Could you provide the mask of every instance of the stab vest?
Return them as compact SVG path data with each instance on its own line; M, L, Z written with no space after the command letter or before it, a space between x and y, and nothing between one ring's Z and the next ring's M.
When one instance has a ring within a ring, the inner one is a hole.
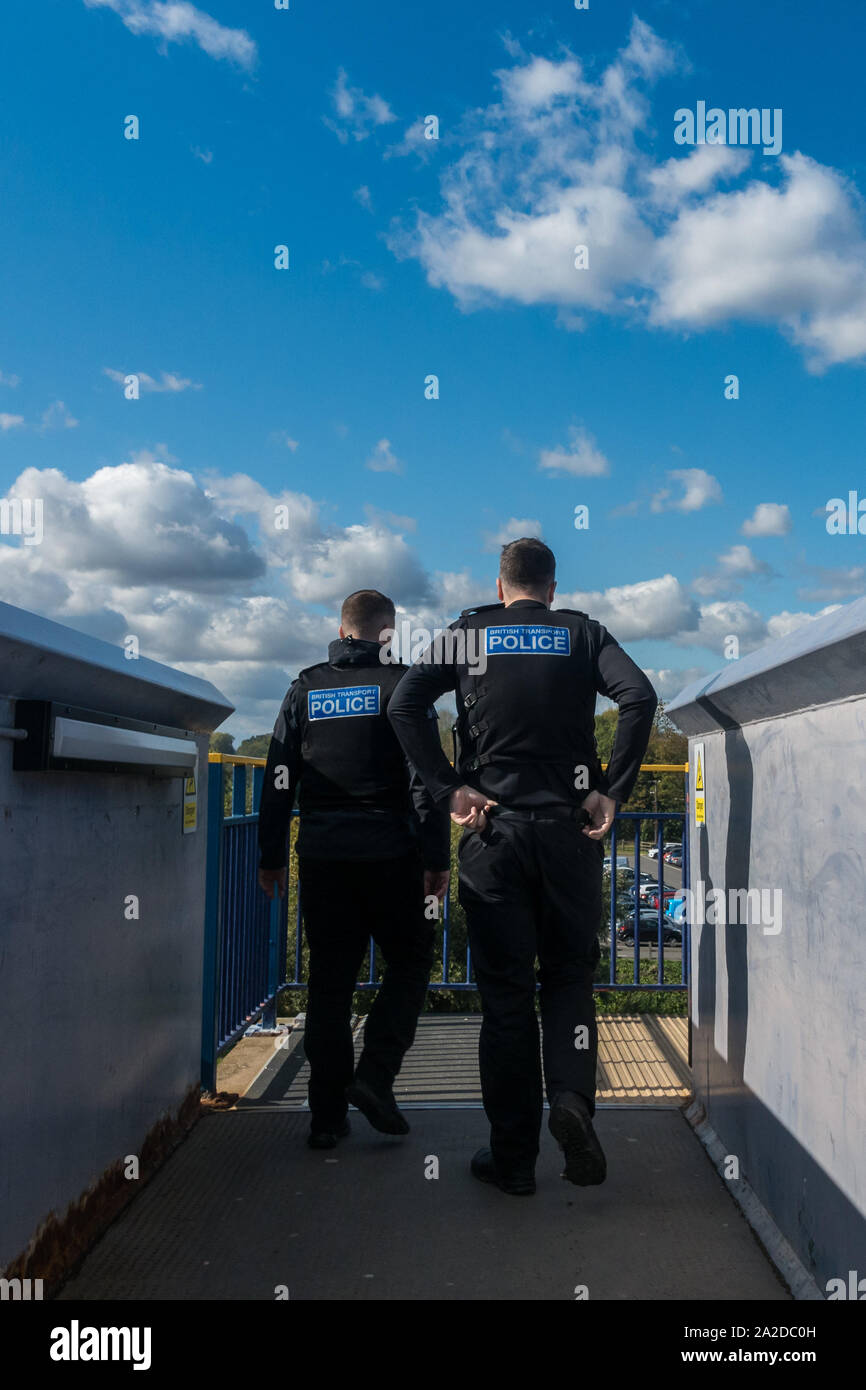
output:
M333 666L324 662L301 671L296 681L296 709L300 734L303 769L298 796L301 815L306 811L356 808L390 810L405 815L410 811L409 776L404 756L386 714L392 692L408 668L395 664Z
M465 652L458 649L456 693L457 768L461 775L493 796L498 792L518 803L579 802L599 784L602 774L595 741L594 722L596 698L594 637L587 614L576 610L548 610L542 606L518 607L495 604L465 610L452 631L465 634ZM588 779L583 787L575 787L576 768L586 766ZM480 659L487 667L479 672L476 662Z

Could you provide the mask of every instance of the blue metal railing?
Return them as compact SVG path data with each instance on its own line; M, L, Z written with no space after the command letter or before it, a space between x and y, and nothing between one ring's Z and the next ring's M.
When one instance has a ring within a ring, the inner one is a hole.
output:
M259 1017L266 1028L275 1026L276 997L285 982L280 980L280 960L286 940L284 912L279 901L270 902L258 886L258 812L264 773L264 761L211 755L208 770L207 876L203 984L202 1085L211 1092L215 1089L217 1055L237 1039ZM224 814L227 782L223 769L230 770L230 815ZM248 768L252 769L252 787L248 779Z
M209 765L207 873L202 1060L202 1084L211 1091L215 1088L216 1058L259 1017L264 1028L275 1027L277 995L285 988L305 990L302 904L299 890L271 903L257 886L258 814L265 760L213 755ZM665 935L671 928L664 921L664 865L661 857L665 824L679 821L685 830L688 822L688 776L685 812L619 812L611 833L610 950L609 978L595 982L596 991L676 992L689 989L689 926L683 917L679 980L665 980ZM625 827L633 827L633 887L637 887L641 861L641 824L648 821L655 824L659 895L657 911L657 980L640 981L641 945L639 926L640 903L635 892L632 980L618 980L616 863L619 843ZM441 976L430 981L429 991L476 991L469 945L459 946L459 960L452 957L454 930L449 889L441 913ZM358 991L378 989L375 945L371 938L366 978L357 982ZM682 888L689 886L688 835L683 833ZM231 813L226 816L224 770L231 768ZM292 926L289 922L290 896L295 896ZM248 787L248 767L252 767L252 788Z

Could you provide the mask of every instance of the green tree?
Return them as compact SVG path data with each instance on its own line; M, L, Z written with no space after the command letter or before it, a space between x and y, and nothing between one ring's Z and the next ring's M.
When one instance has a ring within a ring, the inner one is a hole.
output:
M222 754L233 754L235 753L233 736L225 732L215 732L210 734L209 745L209 751Z
M237 750L238 755L253 757L267 757L271 736L270 732L248 737L239 744Z

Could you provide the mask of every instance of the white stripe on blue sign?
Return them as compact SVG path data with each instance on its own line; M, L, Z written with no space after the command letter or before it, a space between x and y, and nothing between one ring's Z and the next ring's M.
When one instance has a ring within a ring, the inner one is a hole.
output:
M518 654L571 655L570 629L563 626L541 625L508 625L486 627L486 639L485 650L487 655Z
M380 687L376 685L361 686L314 690L308 691L308 716L310 720L371 715L378 715L380 710Z

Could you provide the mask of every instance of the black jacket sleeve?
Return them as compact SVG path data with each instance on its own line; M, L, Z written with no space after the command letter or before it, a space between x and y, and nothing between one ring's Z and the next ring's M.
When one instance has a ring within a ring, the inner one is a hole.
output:
M267 869L283 868L287 863L289 829L300 773L300 736L296 704L296 683L293 683L284 700L276 721L268 753L259 812L259 833L260 867Z
M436 699L457 686L453 659L444 660L446 650L442 644L433 643L417 664L409 668L396 687L388 705L388 716L410 764L423 782L434 802L440 802L463 783L442 749L437 722L428 716Z
M433 871L443 871L450 868L451 857L451 825L447 802L436 802L415 769L409 763L410 779L410 791L413 809L413 815L417 828L424 868ZM438 724L434 711L433 718L438 738Z
M599 624L595 662L597 691L618 704L618 719L613 749L605 778L607 786L598 788L620 804L625 802L633 789L648 743L658 702L656 693L649 680L604 627Z

